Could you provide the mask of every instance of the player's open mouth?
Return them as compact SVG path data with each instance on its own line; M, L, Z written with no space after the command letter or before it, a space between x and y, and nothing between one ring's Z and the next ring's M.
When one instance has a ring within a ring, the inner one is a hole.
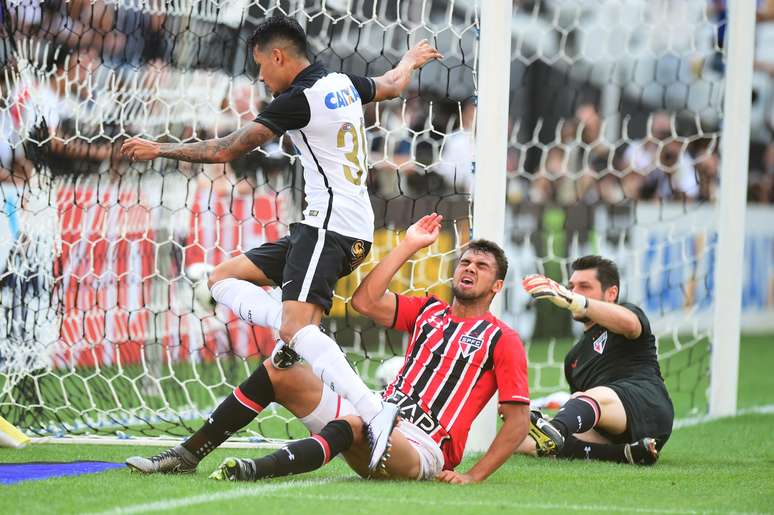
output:
M472 277L464 277L462 278L461 278L460 282L462 285L471 286L473 285L475 281L474 280Z

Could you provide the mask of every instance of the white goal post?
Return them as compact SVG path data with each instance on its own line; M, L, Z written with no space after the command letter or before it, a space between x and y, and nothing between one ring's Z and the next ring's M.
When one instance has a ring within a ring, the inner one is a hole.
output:
M742 284L739 276L744 254L750 132L750 124L755 26L755 2L736 1L728 3L728 32L726 52L726 76L733 78L725 82L724 115L721 145L722 157L718 214L718 250L715 280L717 286L713 324L714 339L711 360L709 406L709 416L728 416L736 413L737 403L741 325Z
M512 2L482 2L480 9L480 33L477 78L477 113L475 159L475 186L473 202L473 237L489 239L504 247L505 223L506 160L508 140L508 110L502 107L509 105L510 85L511 35ZM467 446L468 450L481 452L487 449L495 437L497 414L497 400L492 398L472 426ZM502 294L495 298L491 310L495 316L501 316L502 304Z

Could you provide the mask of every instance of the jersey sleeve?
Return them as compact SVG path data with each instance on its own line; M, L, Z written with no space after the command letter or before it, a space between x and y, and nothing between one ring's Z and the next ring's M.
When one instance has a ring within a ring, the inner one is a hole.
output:
M348 74L347 75L357 91L363 105L373 101L375 94L375 83L372 78Z
M278 136L282 135L285 131L290 130L300 129L304 127L309 123L311 115L309 104L305 94L302 89L298 88L284 92L274 98L272 102L258 115L254 121L267 127Z
M643 310L637 306L633 304L627 303L622 303L621 305L635 314L639 320L641 324L642 330L641 334L647 336L651 334L651 329L649 321Z
M503 335L495 347L493 368L498 389L498 399L500 403L514 403L529 404L530 400L527 363L524 347L517 333L509 329L503 331Z
M407 332L413 332L416 321L430 297L410 296L395 294L396 302L395 315L392 327L397 330Z

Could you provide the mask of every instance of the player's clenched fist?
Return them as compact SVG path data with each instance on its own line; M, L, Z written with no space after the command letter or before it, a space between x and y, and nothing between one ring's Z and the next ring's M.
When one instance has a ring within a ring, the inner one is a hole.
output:
M141 138L131 138L124 142L121 148L121 154L133 161L145 161L152 160L159 157L160 148L160 144L153 141L146 140Z
M562 308L570 310L574 315L581 316L585 315L588 305L588 301L585 296L572 292L560 284L542 275L536 274L527 276L522 280L522 284L525 290L535 299L548 299L556 305Z

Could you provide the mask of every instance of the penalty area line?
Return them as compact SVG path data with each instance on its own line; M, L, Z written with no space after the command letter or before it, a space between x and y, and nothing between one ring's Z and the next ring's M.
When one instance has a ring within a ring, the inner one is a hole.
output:
M150 512L157 512L222 501L229 501L240 498L257 497L288 489L299 490L304 488L321 486L331 482L340 480L342 478L328 478L326 479L292 481L281 483L267 484L249 487L237 487L231 490L167 500L142 503L115 507L105 511L97 512L88 515L123 515Z

